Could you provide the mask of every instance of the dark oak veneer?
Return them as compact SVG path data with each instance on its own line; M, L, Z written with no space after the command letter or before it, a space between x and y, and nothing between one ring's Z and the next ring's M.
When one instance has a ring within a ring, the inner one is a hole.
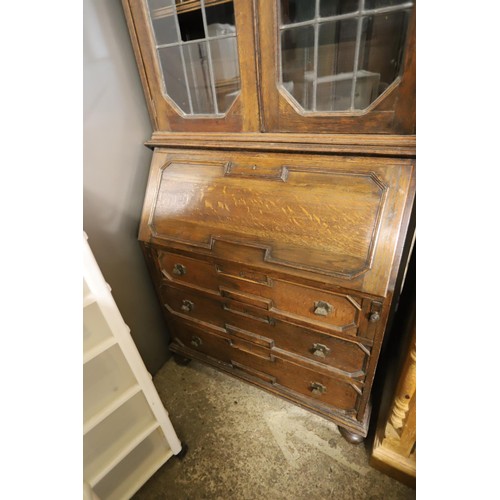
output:
M370 413L370 394L388 321L396 300L413 227L410 223L415 191L415 8L412 13L402 74L366 111L351 113L302 113L278 87L278 49L277 2L265 0L233 0L242 90L224 117L183 116L162 92L161 78L144 1L122 0L154 133L147 143L154 151L138 237L171 334L170 350L181 358L195 358L336 422L353 443L367 435Z

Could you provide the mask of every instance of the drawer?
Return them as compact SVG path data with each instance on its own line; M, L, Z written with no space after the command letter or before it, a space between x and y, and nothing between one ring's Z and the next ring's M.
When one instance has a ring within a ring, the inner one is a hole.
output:
M234 340L221 336L222 331L194 325L174 319L172 323L174 343L189 351L199 352L229 366L237 373L239 372L278 388L286 389L316 402L334 407L345 412L356 412L362 393L362 384L342 380L323 372L283 359L279 355L255 346L241 339Z
M283 351L285 356L299 356L305 360L314 361L336 369L353 378L364 378L370 354L370 347L358 341L348 341L344 339L277 319L258 308L230 300L220 301L200 293L190 292L166 285L162 285L162 299L168 312L176 318L202 322L218 327L223 334L231 339L242 339L274 351Z
M363 310L363 299L355 295L341 294L313 288L270 277L265 273L240 265L224 261L211 262L195 259L165 251L158 250L156 254L159 270L166 279L174 283L180 283L197 289L206 290L237 301L250 304L283 316L298 317L312 324L328 325L339 332L350 332L355 336Z
M185 150L169 150L157 148L154 153L139 235L140 241L186 252L194 252L205 257L246 265L263 273L272 272L326 283L385 298L390 290L392 268L397 257L397 245L414 197L414 161L407 159L296 154Z

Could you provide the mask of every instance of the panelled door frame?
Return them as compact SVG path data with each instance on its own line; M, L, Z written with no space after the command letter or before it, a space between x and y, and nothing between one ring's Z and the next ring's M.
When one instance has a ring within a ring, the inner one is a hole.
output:
M297 133L312 132L316 133L395 134L415 134L415 111L415 5L410 17L403 72L387 90L384 94L374 101L367 110L356 112L303 112L279 88L279 0L255 0L259 31L259 48L260 54L259 65L262 118L262 130L268 132L288 132Z
M190 116L180 114L172 104L172 100L164 95L161 84L162 78L155 47L154 37L150 25L146 0L122 0L142 81L154 130L169 131L202 132L206 131L219 132L255 132L259 130L259 110L256 63L256 45L254 33L254 18L253 2L246 0L233 0L234 7L241 85L240 93L224 117Z

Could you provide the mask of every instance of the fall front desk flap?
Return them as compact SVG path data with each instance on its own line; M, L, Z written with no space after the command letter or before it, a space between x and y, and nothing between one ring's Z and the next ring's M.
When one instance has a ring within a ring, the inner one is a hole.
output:
M224 259L276 273L285 273L381 296L387 295L401 229L414 195L414 160L382 158L337 157L320 155L191 151L177 151L157 149L153 157L140 232L140 240L195 252L205 257Z

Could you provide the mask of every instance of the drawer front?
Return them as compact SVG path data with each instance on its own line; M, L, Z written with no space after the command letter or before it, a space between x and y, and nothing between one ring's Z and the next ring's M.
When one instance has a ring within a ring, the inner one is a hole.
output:
M264 272L268 270L325 282L379 296L387 296L395 253L405 214L409 212L414 194L414 166L412 160L380 158L272 153L263 154L214 151L181 151L157 149L154 154L141 225L140 240L147 242L194 252L198 254L246 265Z
M312 324L329 325L337 331L355 334L360 323L363 299L355 295L340 294L308 287L271 277L266 274L244 266L224 261L213 263L159 250L157 250L157 262L161 273L169 281L186 285L199 290L206 290L237 301L250 304L286 316L297 316Z
M220 331L200 327L174 319L172 323L174 334L174 342L193 351L201 353L231 366L236 372L240 371L250 376L255 377L276 387L282 387L310 399L346 412L356 412L362 392L362 385L341 380L322 372L289 361L245 341L240 339L234 340L220 336Z
M241 339L272 350L281 350L294 355L338 369L346 376L362 379L366 376L366 368L370 354L370 347L360 342L347 341L337 337L277 319L258 308L230 300L221 302L200 293L188 292L165 284L162 288L162 299L166 308L172 316L180 320L201 321L217 327L229 338L235 340Z

